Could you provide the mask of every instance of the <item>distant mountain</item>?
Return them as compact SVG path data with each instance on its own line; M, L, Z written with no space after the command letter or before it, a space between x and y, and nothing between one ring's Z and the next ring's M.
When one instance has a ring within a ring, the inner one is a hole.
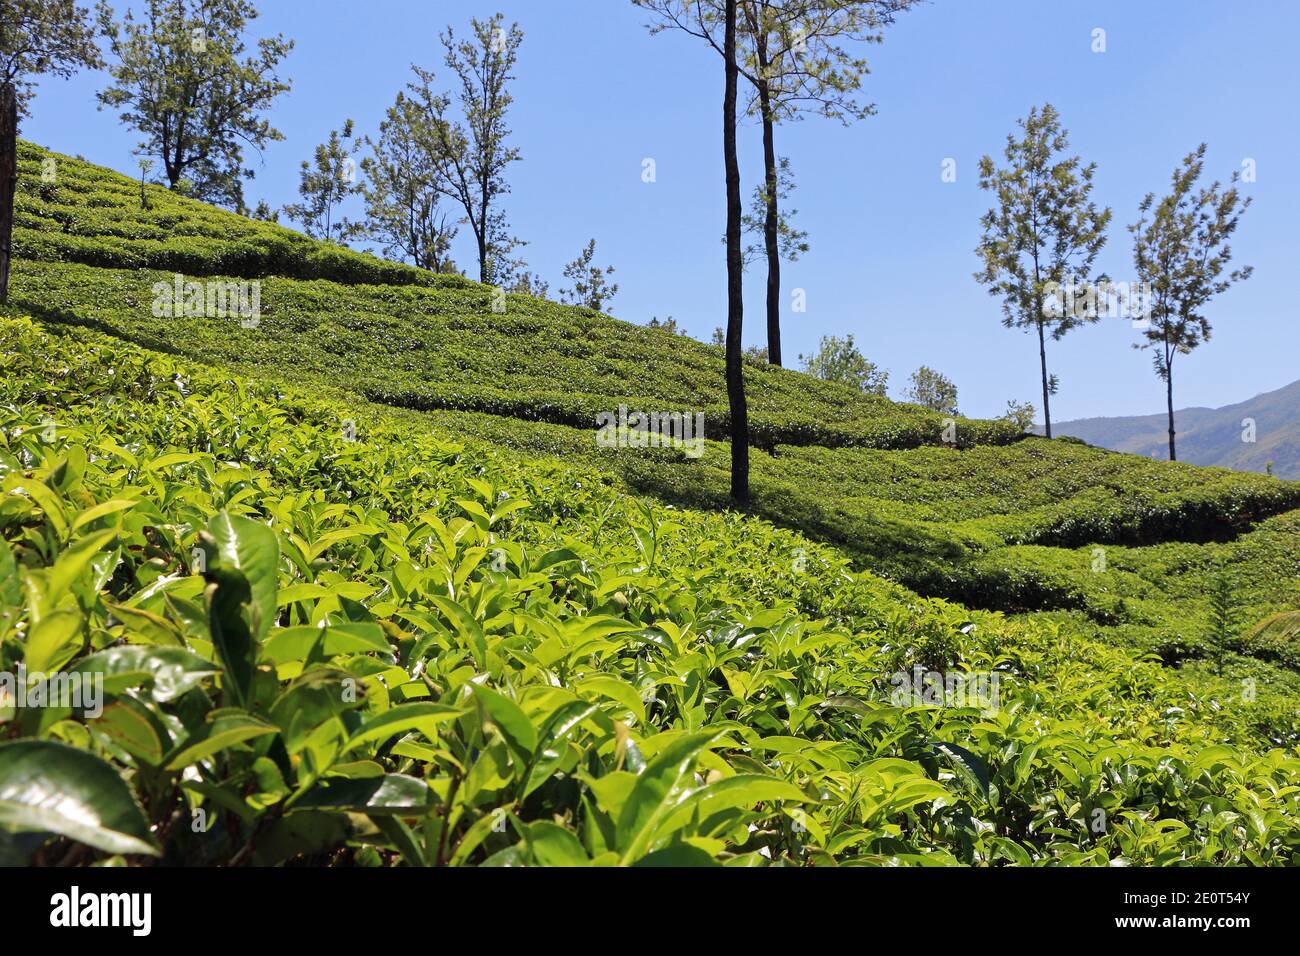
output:
M1246 401L1216 409L1193 407L1175 411L1176 447L1179 460L1200 465L1216 465L1243 471L1265 472L1268 461L1273 463L1274 476L1300 480L1300 380L1280 389L1259 395ZM1100 447L1160 458L1167 457L1167 416L1162 413L1153 415L1081 419L1053 424L1053 434L1073 436ZM1247 419L1254 420L1254 442L1243 440L1248 427Z

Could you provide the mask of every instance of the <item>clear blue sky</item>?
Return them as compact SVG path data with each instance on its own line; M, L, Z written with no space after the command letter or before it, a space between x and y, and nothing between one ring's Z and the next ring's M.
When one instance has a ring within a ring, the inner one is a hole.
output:
M778 129L778 149L792 160L799 184L794 203L813 251L786 271L785 342L789 365L824 334L853 334L866 355L890 370L895 393L918 364L930 364L955 379L966 414L994 416L1011 396L1038 402L1036 346L1029 336L1001 327L998 304L973 280L979 217L989 203L975 176L979 155L1000 152L1006 135L1031 105L1049 101L1061 110L1076 151L1099 164L1097 199L1115 209L1114 226L1098 264L1119 279L1132 274L1128 224L1143 193L1164 190L1173 166L1202 139L1209 143L1207 173L1225 178L1249 156L1258 164L1254 198L1233 244L1240 262L1255 265L1255 276L1211 305L1214 339L1183 364L1175 398L1180 406L1228 404L1300 378L1300 327L1292 282L1300 256L1295 217L1300 205L1300 134L1295 105L1300 96L1294 48L1300 29L1300 3L1278 0L937 0L904 16L872 55L867 91L880 113L848 129L816 118ZM287 139L265 151L246 196L280 205L295 200L298 163L347 116L372 133L415 62L442 72L439 30L501 10L525 29L511 121L524 158L512 171L507 210L531 267L558 288L562 267L594 236L600 261L616 265L615 316L635 322L671 315L702 339L725 320L719 59L701 42L680 34L647 35L644 13L622 0L263 0L256 31L286 33L298 42L285 68L295 87L271 112ZM1105 319L1050 346L1049 361L1062 382L1054 419L1161 411L1163 391L1127 322ZM129 172L134 135L94 105L102 74L43 82L24 137ZM746 341L763 341L763 272L755 266L747 277ZM760 139L751 125L742 132L742 171L747 195L761 172ZM808 312L791 313L788 289L806 289ZM473 260L467 229L458 241L457 260L468 269ZM657 160L658 182L640 181L644 157ZM958 182L941 182L941 162L956 159ZM1106 29L1107 52L1091 52L1092 30Z

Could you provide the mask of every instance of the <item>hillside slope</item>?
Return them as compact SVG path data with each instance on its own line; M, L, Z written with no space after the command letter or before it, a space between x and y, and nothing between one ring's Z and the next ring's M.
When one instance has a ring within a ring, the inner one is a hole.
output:
M24 144L19 208L26 253L13 278L16 303L51 321L89 326L152 349L402 409L450 414L459 429L521 447L614 467L633 489L688 507L727 507L726 446L711 440L698 460L677 449L597 449L591 431L597 414L617 410L703 412L706 436L726 435L724 366L717 350L689 339L525 296L494 297L493 290L456 276L430 276L309 240L276 226L248 220L156 189L142 209L138 185L114 173L60 156L56 184L38 181L44 151ZM757 364L746 367L754 442L754 513L844 548L861 566L929 594L980 607L1014 611L1088 609L1097 581L1059 568L1063 555L1005 568L998 551L1008 545L1144 545L1169 540L1200 543L1231 538L1260 520L1300 506L1300 485L1182 466L1168 466L1020 436L1006 422L957 421L957 446L1007 446L971 457L944 446L944 419L930 412L840 388L792 371ZM151 267L186 268L185 278L211 276L232 264L261 279L259 324L246 329L235 319L153 313L154 286L173 287L176 274ZM340 262L337 278L316 264L309 280L269 274L286 259L297 276L305 263ZM166 244L152 238L159 222L176 233ZM1290 593L1275 595L1278 609L1292 600ZM382 282L400 273L399 286Z
M1300 479L1300 380L1289 385L1219 409L1191 408L1176 411L1177 445L1179 459L1193 464L1219 466L1242 471L1265 472L1271 465L1274 476L1287 479ZM1167 457L1167 415L1156 415L1082 419L1053 424L1057 434L1076 437L1092 445L1150 457Z
M596 414L626 404L633 410L704 412L708 435L726 435L726 385L717 349L691 339L522 295L496 296L493 289L457 276L436 275L311 240L274 224L251 221L152 186L143 209L138 182L80 161L58 155L56 182L40 182L41 161L50 155L24 142L19 152L20 188L16 205L15 253L34 264L23 272L35 306L127 337L155 349L180 350L198 359L266 368L314 382L323 380L386 404L419 409L456 408L587 427ZM904 406L782 369L755 363L748 372L751 424L756 442L907 447L942 441L943 417L915 406ZM261 320L256 332L238 327L238 320L193 322L154 314L155 284L171 286L176 273L189 277L226 277L264 280L260 292ZM1010 424L961 420L956 433L959 443L1012 442L1021 436Z
M70 816L27 807L15 835L0 816L0 860L364 864L1290 864L1300 863L1300 657L1289 643L1250 638L1247 624L1300 603L1300 484L1012 435L1004 424L963 420L949 443L936 416L758 365L747 368L765 446L754 453L754 515L726 511L726 446L710 437L698 459L673 448L597 447L592 414L626 404L687 411L723 412L720 355L701 344L522 296L494 312L492 291L457 277L432 277L154 191L145 211L130 180L62 156L55 184L39 181L41 149L25 144L19 176L24 241L10 306L0 313L0 667L109 675L104 712L1 706L0 785L24 767ZM228 318L154 313L154 284L175 281L199 277L259 278L263 313L255 328ZM212 811L211 831L171 824L185 808Z

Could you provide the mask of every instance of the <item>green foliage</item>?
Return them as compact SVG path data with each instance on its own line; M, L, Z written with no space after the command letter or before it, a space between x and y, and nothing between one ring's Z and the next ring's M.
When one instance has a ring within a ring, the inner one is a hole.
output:
M563 274L572 284L571 288L560 290L561 301L571 305L587 308L597 312L610 313L609 303L618 292L618 284L609 282L609 277L615 271L611 265L603 268L592 265L596 243L593 238L584 248L579 257L565 266Z
M974 277L988 287L989 294L1002 300L1003 325L1035 332L1039 341L1046 433L1051 436L1050 395L1056 393L1054 377L1049 375L1045 351L1045 334L1058 341L1074 327L1099 319L1099 313L1062 307L1056 295L1066 284L1085 285L1093 281L1092 266L1104 243L1111 216L1111 209L1098 210L1091 197L1096 164L1083 165L1078 156L1064 156L1069 144L1058 110L1048 104L1032 108L1026 118L1017 121L1023 136L1008 135L1004 154L1007 166L999 169L987 154L980 161L980 187L993 193L998 203L981 218L982 236L977 252L984 266Z
M33 85L32 76L44 74L67 78L80 68L100 68L103 64L95 39L95 32L89 10L72 0L7 0L0 12L0 86L12 86L16 96L18 116L26 115Z
M866 118L874 113L874 104L859 100L863 82L870 71L868 61L861 53L861 46L881 43L884 27L894 24L896 15L916 5L919 0L888 0L884 2L844 2L840 0L741 0L737 19L740 71L756 89L764 79L773 120L786 121L813 114L845 123ZM699 36L711 36L719 48L723 0L633 0L634 4L657 15L652 32L674 27ZM757 92L750 105L750 113L761 112Z
M117 62L107 68L114 83L98 95L102 105L121 110L120 119L141 134L140 152L160 160L169 185L175 188L183 177L193 182L192 196L243 209L242 179L253 175L252 170L242 169L244 145L259 149L284 137L261 113L291 87L278 76L278 67L294 46L281 35L256 40L256 51L246 56L245 32L258 13L250 0L147 0L144 19L138 22L129 8L119 23L106 1L99 4L99 22Z
M957 415L957 386L944 375L927 366L923 366L911 374L909 385L904 394L905 400L947 415Z
M755 346L751 345L743 348L741 353L743 361L758 365L766 365L769 361L769 350L767 346ZM714 329L709 343L716 348L722 350L722 354L725 359L726 330L720 326ZM654 320L649 324L654 328Z
M159 855L145 819L130 790L110 765L81 749L50 740L27 739L0 743L0 825L20 831L33 831L57 834L109 853Z
M1173 387L1173 362L1178 354L1188 354L1211 336L1211 325L1204 311L1211 299L1252 274L1249 266L1225 273L1232 258L1228 242L1251 199L1240 194L1237 185L1239 174L1234 171L1230 186L1225 191L1217 181L1193 193L1202 172L1206 145L1202 142L1171 175L1171 193L1156 204L1154 194L1148 193L1139 205L1139 220L1128 228L1134 237L1134 263L1139 279L1149 287L1149 320L1143 333L1148 341L1134 347L1153 349L1153 369L1166 386L1170 459L1176 456Z
M443 276L335 246L316 243L298 233L266 221L250 220L154 186L147 186L148 208L142 208L139 182L81 161L20 142L14 237L15 255L21 259L75 263L104 268L170 270L193 276L234 276L251 279L272 275L309 279L324 278L343 283L382 283L388 285L469 286L460 276ZM56 162L56 182L41 182L41 164L46 157Z
M1256 623L1241 639L1241 651L1259 659L1279 662L1292 669L1300 669L1300 611L1290 610L1269 615Z
M182 353L202 361L227 363L301 382L327 381L384 404L413 409L458 409L591 428L597 415L622 405L647 410L687 410L705 413L707 435L724 435L729 419L724 377L714 350L699 342L518 294L506 295L506 313L493 313L494 291L461 279L390 265L401 281L409 272L442 286L350 286L264 278L260 290L262 318L256 331L205 318L156 318L149 312L153 284L173 282L173 274L19 262L13 291L33 306L54 305L50 318L108 329L148 347ZM943 417L781 369L747 365L752 440L762 448L783 444L911 448L943 440ZM1022 436L1006 422L958 421L957 438L962 445L1016 441ZM337 262L369 269L370 260L339 249ZM174 241L166 245L173 260L183 257L184 246ZM329 253L309 247L306 262L318 262ZM660 374L643 376L644 360L655 360Z
M1233 640L1239 629L1238 611L1234 583L1229 575L1222 570L1216 570L1210 578L1208 586L1208 608L1209 612L1208 627L1210 638L1220 644L1227 644Z
M655 315L646 324L648 328L653 328L660 329L669 334L686 336L688 334L685 329L679 327L674 317L669 316L662 321Z
M489 288L339 251L333 262L354 284L275 276L315 261L322 247L296 236L284 261L266 253L288 234L155 191L142 211L131 182L64 159L52 189L31 176L42 152L24 146L20 218L51 255L18 263L15 299L38 319L0 311L0 848L4 862L241 865L1295 865L1300 862L1300 657L1274 626L1242 637L1212 630L1211 575L1231 575L1236 620L1266 619L1300 600L1300 485L1019 435L1012 423L957 422L957 442L941 442L939 415L780 369L744 368L765 446L754 452L752 513L728 512L728 454L711 417L725 406L720 356L705 344L517 294L495 313ZM233 245L267 243L246 265L264 279L261 325L151 315L151 286L169 273L68 262L65 223L85 223L86 238L147 259L156 222L207 241L191 275L214 275ZM710 436L698 460L671 448L595 448L591 416L623 402L650 410L705 408ZM944 687L996 676L997 701L950 701ZM75 675L103 696L49 703Z
M331 131L328 142L316 146L312 162L302 161L299 190L303 202L286 206L283 210L291 219L300 223L308 237L342 244L360 234L363 227L342 217L335 221L335 209L349 197L362 192L356 178L356 164L352 157L353 123L349 118L340 130Z
M1020 402L1013 399L1007 401L1007 409L1002 418L1010 422L1023 432L1027 433L1031 431L1034 425L1036 411L1032 403Z
M742 218L743 229L753 240L742 250L745 265L762 260L766 254L763 240L770 201L777 210L777 250L780 258L793 263L809 251L808 232L795 228L794 219L799 211L785 205L795 189L794 175L788 157L780 157L775 171L776 187L770 196L766 184L761 183L755 187L749 210Z
M1240 194L1236 186L1239 174L1234 171L1230 188L1222 190L1218 181L1193 193L1204 167L1205 143L1189 154L1171 176L1171 192L1156 204L1154 194L1147 194L1139 205L1140 220L1129 228L1134 237L1134 263L1140 280L1151 285L1151 322L1144 332L1148 347L1160 346L1154 357L1159 376L1166 379L1175 354L1187 354L1210 336L1211 326L1203 311L1210 299L1251 275L1250 266L1224 274L1232 257L1227 241L1237 227L1241 213L1250 205L1251 199Z
M1256 624L1251 630L1250 635L1251 639L1273 639L1287 641L1293 641L1300 637L1300 611L1286 611L1270 616Z
M37 624L61 613L76 619L64 668L104 676L104 710L14 710L14 739L0 750L4 825L44 835L26 851L46 860L160 853L164 863L348 862L377 847L382 862L407 865L882 864L1293 863L1300 846L1296 800L1300 761L1282 750L1256 752L1215 741L1248 736L1158 665L1043 627L917 598L849 569L833 551L751 520L635 504L584 473L461 446L361 408L334 407L78 331L57 338L23 321L3 320L0 338L6 365L0 397L0 537L23 586L5 594L4 670L30 654ZM889 677L916 664L1001 674L1002 703L995 711L891 703ZM75 825L41 815L40 793L83 794ZM32 746L51 747L86 765L64 780L59 759L19 759ZM355 443L338 436L341 413L363 422Z
M807 357L799 355L806 372L816 378L841 384L866 394L871 394L883 397L886 393L889 373L867 360L855 346L851 332L843 340L836 336L824 336L820 339L817 352Z
M521 242L512 236L499 200L510 191L504 173L522 154L508 142L511 134L506 117L513 98L508 89L524 33L515 23L506 30L502 13L485 20L471 19L471 39L457 40L451 26L439 37L444 50L444 64L455 79L461 119L456 119L450 111L452 96L434 92L435 73L413 65L417 81L409 85L411 97L425 116L419 121L424 152L437 171L438 188L461 207L476 241L480 281L509 287L519 264L509 256Z
M1055 108L1048 104L1032 108L1026 118L1018 121L1023 136L1008 135L1005 150L1006 167L998 169L989 155L980 160L980 187L993 193L998 203L980 220L984 233L977 251L985 267L975 278L989 286L989 294L1003 298L1004 324L1010 328L1046 328L1058 340L1074 327L1098 317L1066 310L1054 315L1049 308L1052 285L1090 282L1092 264L1105 242L1105 231L1111 217L1110 209L1098 210L1090 197L1097 164L1083 165L1078 156L1063 156L1070 143Z
M430 135L427 114L403 92L399 93L380 124L378 140L365 139L373 154L360 161L367 180L362 187L366 203L366 234L381 243L386 254L435 272L455 272L455 266L449 257L450 244L458 230L439 207L446 190L435 139Z

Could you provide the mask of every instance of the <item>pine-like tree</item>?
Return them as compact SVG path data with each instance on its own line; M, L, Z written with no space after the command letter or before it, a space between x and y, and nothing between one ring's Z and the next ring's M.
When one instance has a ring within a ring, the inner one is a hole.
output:
M340 130L331 131L328 142L316 146L312 162L304 160L301 165L299 192L304 201L285 206L284 211L289 218L301 224L309 237L342 244L360 234L362 226L336 214L339 205L362 190L357 181L356 164L352 157L353 137L353 122L348 118Z
M1152 349L1154 370L1166 387L1169 460L1176 460L1173 368L1176 355L1187 355L1210 337L1212 329L1204 309L1211 299L1252 274L1252 266L1225 273L1233 255L1227 241L1237 227L1241 213L1250 205L1250 198L1242 196L1237 188L1238 174L1234 171L1228 188L1223 189L1218 181L1198 190L1194 189L1203 169L1206 146L1201 143L1172 174L1172 191L1156 205L1153 193L1146 195L1139 206L1140 219L1129 228L1135 239L1134 262L1139 280L1149 286L1151 313L1144 334L1148 341L1136 347Z
M600 268L593 264L596 243L594 237L583 250L579 257L565 266L562 274L572 283L571 287L560 290L561 302L593 309L598 312L610 313L609 304L618 291L618 284L608 281L615 269L611 266Z
M980 187L993 192L998 204L982 217L983 236L976 251L985 265L974 277L988 286L990 294L1002 298L1003 325L1035 332L1038 340L1046 437L1051 438L1050 396L1055 392L1047 361L1046 337L1058 340L1075 327L1098 319L1097 313L1052 308L1051 288L1092 282L1091 268L1106 239L1105 232L1112 216L1109 208L1099 211L1091 199L1096 163L1084 166L1078 156L1065 156L1069 138L1054 107L1047 103L1018 122L1022 135L1009 135L1004 153L1007 165L999 169L987 154L980 161Z
M1218 568L1210 575L1207 592L1209 606L1208 627L1209 637L1221 646L1228 644L1237 636L1240 628L1239 604L1235 591L1235 583L1226 569Z

